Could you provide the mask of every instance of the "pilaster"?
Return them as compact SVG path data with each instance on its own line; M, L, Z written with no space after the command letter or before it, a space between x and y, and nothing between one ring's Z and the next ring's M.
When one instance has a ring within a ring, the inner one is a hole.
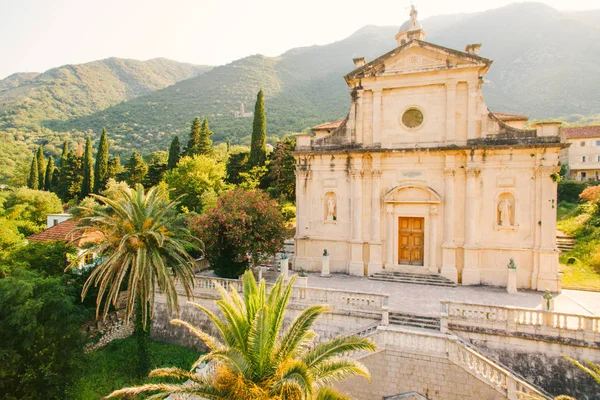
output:
M372 182L372 190L371 197L372 201L371 206L371 225L370 258L368 266L368 274L371 275L382 270L381 239L381 223L380 219L381 213L381 180L382 172L379 168L380 164L380 155L376 153L373 157Z
M442 246L443 250L443 254L442 267L440 273L443 276L455 282L458 282L458 275L456 267L456 261L455 257L456 247L454 241L454 183L456 171L454 168L445 168L444 173L445 177L444 192L444 242Z
M477 184L479 176L481 172L480 168L469 167L465 169L466 179L465 223L464 265L462 276L462 285L477 285L481 283L481 275L479 261L479 256L480 252L477 243L477 222L479 218L478 214L480 207L480 197L477 192Z
M353 201L352 211L353 215L352 226L351 255L351 260L349 266L349 274L363 276L364 274L363 249L362 226L362 200L363 178L364 172L362 169L362 164L358 165L362 160L359 162L360 159L355 159L356 164L355 165L356 168L350 172L352 181Z
M381 89L373 89L373 121L372 125L373 133L373 147L381 147L381 117L382 97L382 93Z
M397 264L393 258L394 232L394 221L393 216L394 208L392 204L386 204L385 208L386 216L386 229L385 246L386 250L385 263L385 268L391 268Z
M457 85L456 82L446 82L446 124L445 141L450 142L455 140L455 124L456 102L456 89Z
M475 139L477 136L477 127L478 117L476 108L477 97L477 93L479 85L479 82L468 82L468 96L467 113L467 139Z
M429 240L429 272L437 274L439 272L437 264L437 253L438 249L437 236L438 212L438 207L434 205L430 207Z
M356 120L355 131L356 143L363 143L363 92L365 92L361 89L356 91Z

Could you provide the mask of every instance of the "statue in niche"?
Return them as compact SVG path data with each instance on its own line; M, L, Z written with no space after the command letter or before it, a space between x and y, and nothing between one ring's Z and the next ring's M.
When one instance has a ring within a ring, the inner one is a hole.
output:
M332 221L336 220L336 204L334 196L330 196L327 201L327 214L326 218L328 221Z
M498 206L499 215L500 221L500 225L503 226L511 226L512 208L511 202L506 198L503 198L500 202Z

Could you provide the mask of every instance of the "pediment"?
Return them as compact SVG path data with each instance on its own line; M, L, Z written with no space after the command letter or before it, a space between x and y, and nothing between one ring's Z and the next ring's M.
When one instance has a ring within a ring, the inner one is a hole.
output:
M391 73L419 72L424 70L443 69L450 67L476 65L472 60L465 60L458 57L451 56L442 52L429 50L421 48L413 47L399 53L384 61L384 70L386 74Z
M346 75L346 80L359 79L363 77L403 73L418 72L451 68L474 66L472 67L490 66L492 61L479 56L447 48L437 45L419 40L411 40L411 41L395 49Z

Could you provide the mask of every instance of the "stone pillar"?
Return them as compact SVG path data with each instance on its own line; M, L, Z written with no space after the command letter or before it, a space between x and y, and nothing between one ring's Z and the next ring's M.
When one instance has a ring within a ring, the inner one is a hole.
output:
M437 253L438 249L437 234L438 207L434 205L430 207L429 240L429 272L437 274L439 272L437 264Z
M382 91L379 89L373 89L373 122L372 126L373 132L373 147L381 147L381 115L382 95Z
M507 284L507 291L510 295L511 294L517 293L517 269L515 268L507 268L508 273Z
M444 242L442 246L443 250L443 254L442 267L440 273L443 276L455 282L458 282L458 275L456 267L455 255L456 247L454 241L454 226L455 222L454 213L454 191L455 169L451 168L446 168L444 171L445 176L444 197Z
M329 255L327 251L327 249L325 249L323 253L322 260L322 265L321 276L324 277L330 277L329 257Z
M456 102L456 82L447 82L446 85L446 124L445 141L455 141L455 124Z
M378 169L372 169L371 218L371 225L370 258L368 266L368 274L371 275L382 270L382 259L381 255L382 250L381 235L381 222L380 218L381 214L381 178L382 172ZM373 166L379 165L379 154L373 156Z
M480 206L480 199L477 193L477 187L478 177L481 171L477 168L470 167L465 170L466 176L466 190L465 213L465 232L464 255L464 266L462 276L462 285L477 285L481 283L481 278L479 260L479 249L476 242L477 238L477 233L478 213Z
M287 281L289 277L288 278L289 266L289 261L286 254L280 259L280 272L283 276L284 277L284 281Z
M305 184L306 171L299 169L299 165L297 165L295 173L296 177L296 216L297 214L296 223L296 240L304 236L304 213L306 206L305 207L306 200Z
M356 118L355 135L357 143L362 143L363 141L363 101L363 90L357 90L356 93L357 98L356 99Z
M394 233L394 213L393 215L394 208L393 204L386 204L386 229L385 246L386 250L385 265L386 268L391 268L395 266L396 262L393 258L393 247L395 242Z
M477 109L477 91L479 84L478 82L468 82L468 101L467 108L468 112L467 117L467 139L475 139L477 136L477 124L478 120Z
M539 259L537 281L536 286L538 290L543 290L548 289L553 292L561 292L561 282L558 270L559 266L558 259L559 254L556 245L556 202L557 184L552 178L552 174L557 173L561 168L557 166L539 166L537 172L537 179L540 180L541 190L540 213L540 223L537 224L540 229L540 243L538 255Z
M362 207L363 171L359 169L356 169L351 172L352 180L352 189L353 193L352 202L352 229L351 252L351 261L349 267L349 274L354 275L363 276L364 274L363 252L362 225Z

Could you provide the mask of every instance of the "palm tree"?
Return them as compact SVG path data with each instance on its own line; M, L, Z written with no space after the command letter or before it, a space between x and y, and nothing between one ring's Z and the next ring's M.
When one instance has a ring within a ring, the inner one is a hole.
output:
M91 253L103 258L102 262L93 270L83 287L82 300L92 286L98 287L96 318L102 309L102 319L106 317L111 304L116 306L119 294L123 289L127 291L125 317L128 322L135 309L136 316L135 331L138 342L138 372L142 375L147 374L149 367L148 343L155 289L157 287L165 294L169 311L178 311L178 297L176 289L175 278L181 283L187 296L191 298L193 285L192 258L186 251L186 247L198 248L198 242L183 225L175 223L177 202L170 201L167 191L156 186L145 192L143 186L139 184L133 190L125 185L116 187L108 197L93 195L96 199L103 203L106 207L80 207L80 211L84 216L80 221L76 230L90 232L99 237L74 263Z
M107 398L123 395L135 395L155 392L150 398L159 399L172 394L194 395L210 399L267 400L339 400L348 398L331 388L332 383L358 374L370 379L369 373L365 366L348 355L351 351L374 351L375 345L369 339L356 336L341 337L325 342L315 343L316 335L311 326L319 316L329 310L321 304L308 307L296 317L286 331L282 330L284 315L290 296L295 275L285 287L281 276L268 294L264 280L257 284L251 272L247 271L243 277L243 299L234 289L229 292L216 283L221 299L216 302L222 313L222 318L201 305L192 303L207 315L218 331L220 338L216 338L184 321L176 319L170 323L185 327L204 342L210 351L192 364L191 371L203 362L213 366L207 373L195 373L176 368L160 368L151 372L149 377L168 377L189 380L184 384L150 384L113 391Z

